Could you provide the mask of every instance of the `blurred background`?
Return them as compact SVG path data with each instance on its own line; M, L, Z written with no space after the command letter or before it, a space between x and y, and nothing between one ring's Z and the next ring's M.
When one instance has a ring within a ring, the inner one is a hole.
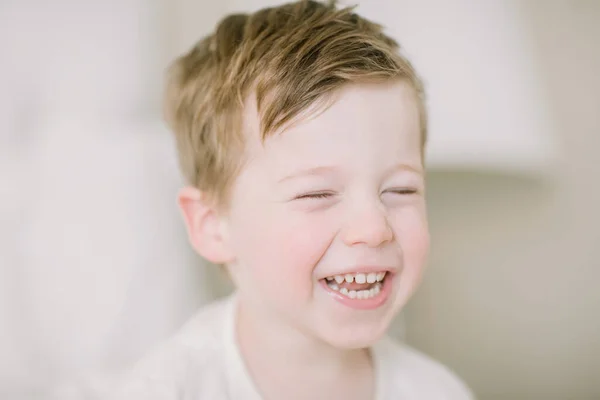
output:
M385 25L423 76L429 95L431 129L428 156L428 196L433 247L430 265L423 286L393 327L393 334L451 367L473 389L478 399L600 399L600 60L600 0L357 0L340 2L344 5L359 4L358 12ZM117 371L176 330L197 307L231 290L224 278L190 251L175 203L176 189L181 185L173 145L159 113L163 71L171 59L187 50L227 13L253 10L282 2L269 0L103 0L70 1L0 0L0 399L90 398Z

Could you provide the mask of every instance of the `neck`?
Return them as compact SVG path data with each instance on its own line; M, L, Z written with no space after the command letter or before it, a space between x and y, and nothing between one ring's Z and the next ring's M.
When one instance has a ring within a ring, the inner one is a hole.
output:
M301 398L321 398L314 393L321 393L323 398L353 398L359 393L362 398L372 397L374 383L370 354L367 349L338 349L287 324L277 322L243 302L239 302L236 317L236 335L238 344L247 369L258 388L265 398L290 398L290 392ZM340 397L340 385L351 393ZM353 382L359 387L353 388L345 382ZM311 390L307 393L300 393L301 389ZM333 390L332 396L327 392ZM297 384L304 381L303 385ZM368 395L364 396L365 391Z

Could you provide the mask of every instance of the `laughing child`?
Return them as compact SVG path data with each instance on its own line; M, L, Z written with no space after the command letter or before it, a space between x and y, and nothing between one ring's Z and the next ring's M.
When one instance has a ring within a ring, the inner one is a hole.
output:
M136 365L124 378L114 398L131 400L222 399L258 400L331 399L471 400L472 396L466 386L445 367L417 351L386 337L388 327L418 286L428 257L429 239L425 199L424 150L427 134L422 84L410 63L400 53L398 44L382 32L382 27L347 9L315 1L299 1L246 14L229 15L219 23L214 33L200 40L194 48L173 63L166 92L166 115L175 137L183 173L189 184L179 192L178 201L193 248L206 260L224 267L235 286L235 293L200 310L178 334Z

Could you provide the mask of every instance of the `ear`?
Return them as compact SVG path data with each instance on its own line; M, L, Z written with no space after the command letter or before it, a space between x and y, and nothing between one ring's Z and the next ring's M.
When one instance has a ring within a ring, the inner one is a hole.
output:
M192 187L185 187L179 191L177 200L187 229L189 240L192 246L198 253L209 261L216 264L224 264L233 261L233 253L229 247L226 235L225 235L223 223L215 207L208 200L204 193L197 189Z

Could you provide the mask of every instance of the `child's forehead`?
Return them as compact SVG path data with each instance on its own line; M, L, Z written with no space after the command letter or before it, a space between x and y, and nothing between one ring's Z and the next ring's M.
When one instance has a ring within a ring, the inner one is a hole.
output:
M377 87L369 86L360 86L350 87L345 91L340 91L327 107L321 109L315 108L304 114L292 125L283 130L266 137L263 142L260 132L260 119L254 99L249 97L245 111L245 122L248 162L262 164L261 170L269 170L269 174L279 171L283 172L314 167L341 167L345 169L369 165L379 169L384 169L393 164L405 163L416 168L421 168L421 147L418 108L411 92L401 85L382 85Z
M392 81L379 83L359 83L347 84L334 92L326 94L298 112L291 121L278 130L263 135L262 126L264 109L259 113L255 92L248 95L244 104L243 113L243 129L245 139L250 147L261 147L268 142L278 142L283 140L293 142L295 136L314 134L320 136L336 130L345 130L350 133L355 127L357 120L366 125L363 129L373 130L392 125L396 126L401 130L414 130L419 131L419 114L416 91L406 81Z

